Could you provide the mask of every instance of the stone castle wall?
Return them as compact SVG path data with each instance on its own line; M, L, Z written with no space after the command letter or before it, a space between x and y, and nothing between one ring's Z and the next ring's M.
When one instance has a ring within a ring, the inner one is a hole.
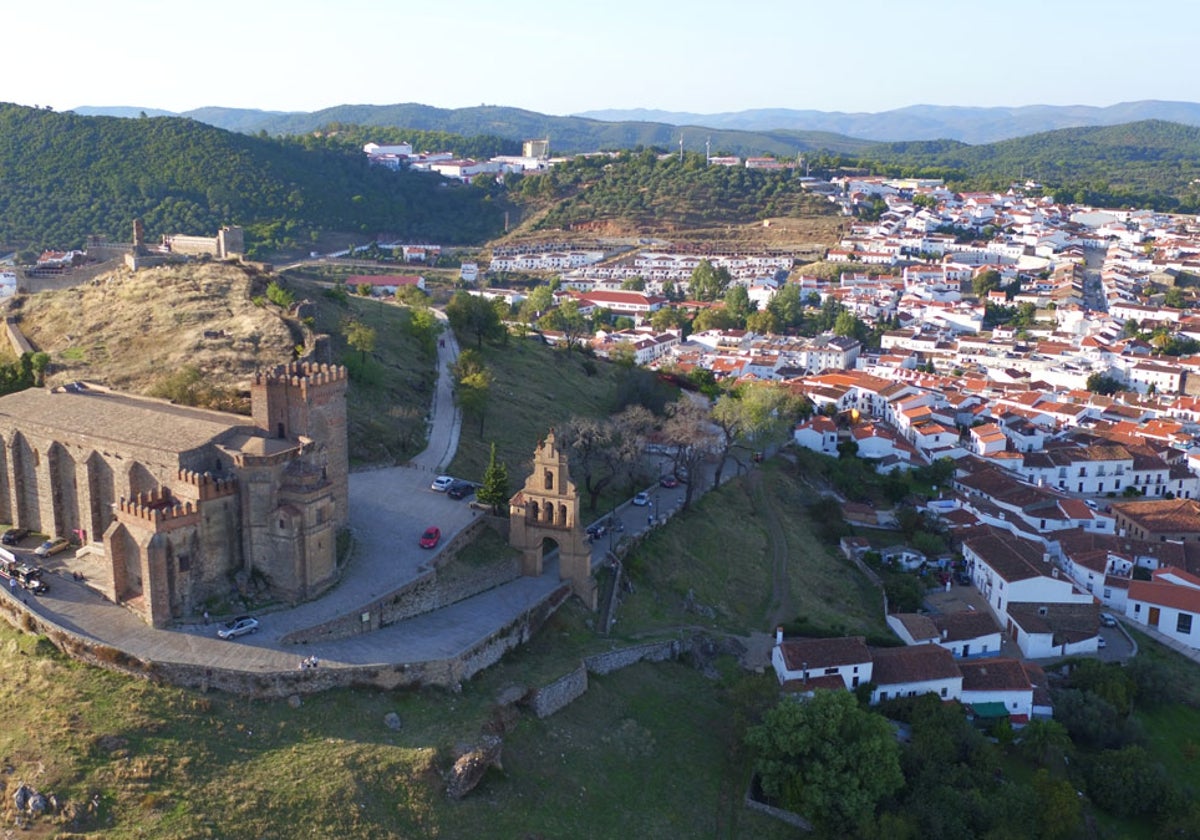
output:
M475 646L455 657L439 660L377 666L328 667L325 662L317 669L299 669L298 664L307 654L303 646L296 650L297 668L278 671L250 672L211 668L196 664L145 660L130 655L68 629L43 616L30 613L9 594L0 592L0 616L19 630L44 634L64 653L89 664L129 675L199 690L216 690L258 698L284 698L294 694L304 695L341 687L368 686L388 690L407 687L433 686L454 689L500 659L503 655L530 640L571 593L566 585L560 587L547 599L531 608Z

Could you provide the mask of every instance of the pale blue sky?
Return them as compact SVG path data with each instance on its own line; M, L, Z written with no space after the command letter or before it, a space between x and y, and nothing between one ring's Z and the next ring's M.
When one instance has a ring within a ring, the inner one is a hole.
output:
M1141 99L1200 101L1200 69L1194 41L1200 26L1200 2L1175 0L1140 5L1112 0L839 0L763 0L759 3L663 0L607 0L603 3L465 0L445 2L394 0L42 0L9 0L2 13L4 74L0 78L0 100L56 108L123 105L181 111L208 105L305 112L339 104L416 102L448 108L494 103L558 115L608 108L644 108L711 113L759 108L878 111L916 104L957 105L1108 104Z

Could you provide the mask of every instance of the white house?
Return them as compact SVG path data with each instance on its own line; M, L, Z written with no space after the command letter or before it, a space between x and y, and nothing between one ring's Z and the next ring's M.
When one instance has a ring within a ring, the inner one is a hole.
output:
M938 645L917 645L894 648L875 648L871 650L874 665L872 681L875 685L871 700L873 704L889 699L932 693L944 699L955 699L960 696L962 688L962 675L951 653Z
M843 688L852 690L861 684L871 682L873 673L872 656L863 637L783 640L782 628L776 633L776 644L772 652L772 663L780 683L786 688L802 691L818 688Z
M836 424L829 417L817 414L808 421L796 424L793 434L794 441L798 445L823 454L834 456L838 455L838 434Z
M989 703L1002 703L1012 722L1025 723L1032 717L1034 688L1020 662L1014 659L995 658L979 661L958 663L962 678L961 703L974 706Z
M1152 628L1178 642L1191 648L1200 648L1200 579L1177 568L1167 567L1153 572L1151 581L1134 580L1130 582L1125 616L1140 624Z
M1072 581L1053 566L1043 548L1035 543L990 527L984 533L971 536L963 541L963 554L971 569L973 582L1004 629L1010 630L1009 606L1013 603L1056 604L1093 604L1093 597L1077 589Z
M1019 646L1024 656L1032 659L1093 653L1098 650L1099 624L1099 607L1094 603L1018 602L1009 602L1007 633Z

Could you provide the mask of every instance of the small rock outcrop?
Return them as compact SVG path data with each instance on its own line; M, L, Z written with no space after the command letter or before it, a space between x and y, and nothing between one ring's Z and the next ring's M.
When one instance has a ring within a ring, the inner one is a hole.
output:
M451 771L447 786L447 794L453 799L462 799L478 785L490 767L502 769L501 758L502 740L498 737L484 735L476 746L457 759Z

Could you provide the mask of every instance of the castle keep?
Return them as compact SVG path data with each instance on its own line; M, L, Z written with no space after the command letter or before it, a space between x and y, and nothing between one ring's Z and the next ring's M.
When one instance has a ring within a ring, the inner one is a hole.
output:
M295 363L256 374L251 386L252 418L186 407L87 385L68 386L51 391L32 389L0 397L0 520L49 534L77 538L101 572L88 575L92 585L157 627L200 611L206 598L227 594L235 578L262 580L275 597L294 602L314 596L333 583L336 570L336 534L347 523L348 463L344 367Z

